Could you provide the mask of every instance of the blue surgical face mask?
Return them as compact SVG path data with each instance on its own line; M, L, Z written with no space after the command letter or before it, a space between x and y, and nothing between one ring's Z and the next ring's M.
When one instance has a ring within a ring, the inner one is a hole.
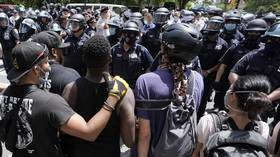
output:
M226 23L224 26L224 29L226 33L235 33L237 29L237 24L230 23Z

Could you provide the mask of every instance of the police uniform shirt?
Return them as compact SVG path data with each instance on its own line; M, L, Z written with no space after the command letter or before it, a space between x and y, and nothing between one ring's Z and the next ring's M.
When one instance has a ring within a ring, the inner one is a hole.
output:
M221 33L220 37L226 41L229 45L232 45L233 44L233 40L236 40L240 42L244 40L245 38L243 34L238 30L237 30L235 34L231 35L229 35L225 33Z
M242 42L232 49L228 50L228 52L224 54L224 56L220 59L220 63L227 65L228 68L231 69L232 69L233 66L245 55L251 51L253 51L255 49L259 49L260 47L260 45L252 45L252 47L248 48L246 47L245 42Z
M216 42L208 43L210 42L204 42L203 45L202 49L199 54L199 58L202 70L207 70L211 68L212 68L218 64L218 62L220 59L224 54L228 48L228 44L221 38L219 36Z
M141 44L142 45L147 48L150 53L154 59L156 55L157 55L160 50L161 43L160 42L159 38L160 32L158 28L156 27L152 28L154 29L149 29L145 34L142 39Z
M113 75L119 75L125 79L129 83L131 87L134 87L136 81L139 76L144 73L150 67L153 62L153 59L148 50L144 47L142 45L136 44L133 46L126 52L123 47L123 43L119 41L119 43L112 47L111 51L112 55L112 59L111 70Z
M82 60L82 53L81 48L86 41L90 38L86 33L84 33L79 37L81 38L77 38L72 34L66 37L65 41L63 42L68 43L66 42L70 43L70 47L66 49L68 50L65 55L64 60L64 66L72 68L76 70L81 76L85 75L86 66Z
M235 73L241 76L244 75L255 75L253 74L263 75L267 76L271 84L272 88L272 90L274 90L279 87L280 87L280 55L276 53L274 54L276 55L272 55L270 51L267 51L264 47L263 49L255 50L246 55L240 60L236 63L231 72Z

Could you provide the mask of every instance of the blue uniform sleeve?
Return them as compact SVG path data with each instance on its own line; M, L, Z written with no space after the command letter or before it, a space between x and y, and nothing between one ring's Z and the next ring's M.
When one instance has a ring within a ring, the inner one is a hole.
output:
M246 73L246 69L249 64L251 58L252 58L251 54L246 54L248 55L243 56L234 66L231 70L231 72L235 73L239 75L245 75Z
M145 70L151 66L154 60L150 53L149 52L145 47L142 47L143 55L144 63L143 61L144 65L143 63Z

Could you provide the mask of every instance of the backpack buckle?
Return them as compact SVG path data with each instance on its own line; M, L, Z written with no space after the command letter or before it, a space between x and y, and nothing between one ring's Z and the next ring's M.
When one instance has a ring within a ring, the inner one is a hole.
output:
M227 124L222 124L222 130L228 130L229 128Z

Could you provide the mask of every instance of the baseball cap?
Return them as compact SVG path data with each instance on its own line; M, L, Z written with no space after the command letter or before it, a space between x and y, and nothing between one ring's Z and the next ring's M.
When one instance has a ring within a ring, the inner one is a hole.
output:
M29 72L32 68L34 66L38 64L45 59L48 55L48 51L47 46L34 42L30 41L26 41L28 42L23 42L12 49L12 61L13 67L8 73L7 77L11 82L15 82Z
M56 32L52 31L45 31L38 33L38 34L33 37L32 36L32 41L35 42L45 44L49 49L54 48L65 48L70 46L70 43L64 43L63 44L62 39Z

